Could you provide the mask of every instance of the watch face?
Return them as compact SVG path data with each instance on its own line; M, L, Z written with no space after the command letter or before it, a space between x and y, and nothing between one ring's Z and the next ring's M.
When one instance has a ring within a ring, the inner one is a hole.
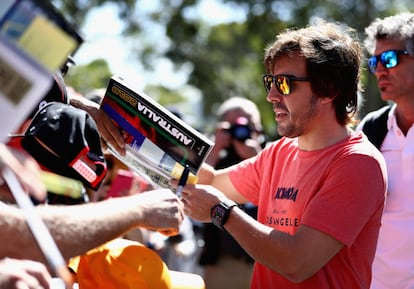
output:
M212 212L211 217L213 224L222 229L223 229L223 223L224 223L228 213L228 210L220 205L216 205L213 209Z
M233 207L237 206L237 203L236 203L232 201L228 201L228 202L224 201L214 206L211 211L211 217L212 223L221 229L224 230L223 226L226 222Z
M214 209L213 215L214 219L216 219L219 224L222 224L225 214L226 216L227 210L221 206L216 206Z

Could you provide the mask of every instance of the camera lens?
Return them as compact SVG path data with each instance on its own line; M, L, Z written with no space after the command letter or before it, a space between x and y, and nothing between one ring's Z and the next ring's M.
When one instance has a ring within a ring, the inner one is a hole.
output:
M249 126L245 125L233 125L230 129L230 131L233 137L238 140L243 141L250 138L251 134L251 130Z

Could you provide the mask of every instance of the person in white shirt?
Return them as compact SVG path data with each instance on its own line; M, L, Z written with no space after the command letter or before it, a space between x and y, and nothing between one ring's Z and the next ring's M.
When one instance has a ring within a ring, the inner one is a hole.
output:
M388 177L388 191L376 253L373 264L371 289L405 289L414 288L414 176L414 30L414 13L402 13L396 15L376 20L366 28L367 37L365 41L365 47L371 56L368 60L369 70L376 76L382 100L393 103L388 107L372 112L363 118L357 129L363 129L369 137L377 138L377 145L386 160ZM381 114L384 120L382 126L375 119L381 118ZM383 131L383 137L379 138L380 131ZM371 136L370 130L375 130L375 133ZM366 129L371 125L372 129Z

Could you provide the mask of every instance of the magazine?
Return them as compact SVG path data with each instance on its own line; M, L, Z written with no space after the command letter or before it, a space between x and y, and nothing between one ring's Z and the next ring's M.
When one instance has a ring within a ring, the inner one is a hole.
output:
M186 166L189 170L189 175L187 183L196 183L198 171L213 147L214 143L204 135L197 131L146 94L128 84L119 77L113 76L110 80L100 107L110 116L121 133L126 144L126 155L122 156L110 147L111 153L125 164L147 180L153 187L166 187L172 189L168 182L173 178L179 180Z

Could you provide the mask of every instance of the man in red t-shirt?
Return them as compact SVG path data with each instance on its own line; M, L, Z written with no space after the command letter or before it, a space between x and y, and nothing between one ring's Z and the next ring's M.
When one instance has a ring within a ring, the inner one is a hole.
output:
M371 280L371 267L376 246L384 203L387 181L384 158L362 133L357 133L348 128L357 109L357 97L362 54L358 41L336 24L320 21L316 24L300 29L288 30L278 35L275 42L267 48L265 55L265 66L268 74L262 76L267 93L267 101L272 104L278 131L282 138L268 146L256 156L226 169L215 170L205 165L199 175L199 183L208 185L186 185L183 195L186 213L191 217L202 222L211 221L220 228L229 232L255 261L255 265L250 288L257 288L356 289L369 288ZM256 221L241 210L235 202L244 203L249 201L258 205L258 216Z

